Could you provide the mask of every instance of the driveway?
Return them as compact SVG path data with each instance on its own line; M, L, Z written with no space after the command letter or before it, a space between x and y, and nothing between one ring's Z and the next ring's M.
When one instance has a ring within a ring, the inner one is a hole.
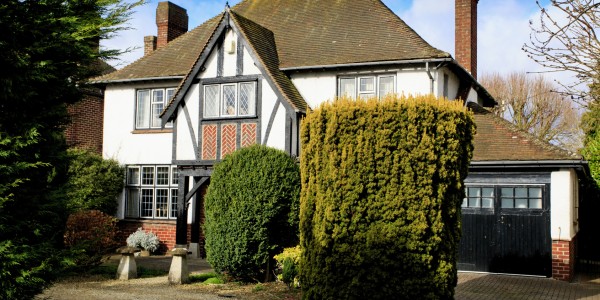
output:
M480 299L549 299L600 299L600 275L594 276L579 275L572 284L547 278L459 272L455 295L455 299L461 300ZM243 294L233 294L226 291L199 291L186 286L170 286L165 275L160 277L137 279L128 281L110 280L96 280L89 278L74 282L60 282L48 289L36 299L181 299L222 299L226 298L247 299ZM171 257L138 257L136 260L138 265L147 268L168 270L171 262ZM210 267L204 260L196 259L188 259L190 272L194 273L211 271ZM118 263L118 258L114 257L109 263Z

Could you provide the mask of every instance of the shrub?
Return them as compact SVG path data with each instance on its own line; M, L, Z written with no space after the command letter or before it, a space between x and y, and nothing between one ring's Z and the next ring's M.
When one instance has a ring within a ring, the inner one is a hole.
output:
M123 167L115 160L105 160L99 155L88 151L76 149L71 149L69 152L70 163L68 171L68 181L65 188L66 203L67 209L72 212L83 210L98 210L111 215L115 215L117 208L117 197L123 190L125 172Z
M243 148L225 157L214 169L205 199L205 210L206 214L205 227L207 259L216 271L240 280L256 280L261 281L270 279L270 270L274 265L272 257L284 248L298 243L299 202L300 182L299 167L289 155L282 151L264 146L255 145L247 148Z
M71 250L74 255L74 260L77 266L83 267L99 265L107 254L113 253L118 246L117 238L118 232L117 219L97 210L91 210L89 211L81 211L70 215L67 221L64 239L64 243Z
M302 247L300 277L304 299L434 299L452 298L456 281L456 257L460 234L460 207L464 194L463 180L466 176L473 148L474 125L471 114L464 109L459 101L453 102L431 97L392 97L380 100L361 100L340 99L323 105L307 115L301 127L302 148L301 165L302 182L300 235Z
M301 250L300 245L292 248L285 248L282 253L279 254L274 257L277 262L277 270L276 268L277 279L282 281L291 287L299 287L300 285L298 278L299 270L299 264L300 260Z
M126 241L127 245L131 247L138 247L142 248L146 251L153 252L157 250L160 243L159 238L152 232L145 232L142 228L138 228L138 230L129 235Z

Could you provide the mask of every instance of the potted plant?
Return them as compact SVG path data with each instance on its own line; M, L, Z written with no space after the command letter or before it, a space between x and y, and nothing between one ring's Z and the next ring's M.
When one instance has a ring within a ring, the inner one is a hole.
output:
M142 228L138 228L135 232L130 235L129 236L126 241L128 246L142 248L143 250L140 256L149 256L151 252L153 252L157 250L160 242L157 236L152 232L145 232Z

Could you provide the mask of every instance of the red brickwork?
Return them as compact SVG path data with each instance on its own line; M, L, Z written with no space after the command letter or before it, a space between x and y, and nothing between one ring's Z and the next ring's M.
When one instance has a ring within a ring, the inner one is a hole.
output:
M157 37L155 36L145 36L144 39L144 56L145 56L151 53L155 50L156 50L157 44Z
M203 160L216 160L217 150L217 125L203 125L202 128L202 156L201 154Z
M573 279L575 268L575 248L576 240L572 239L571 241L564 241L556 240L552 242L552 277L559 280L566 281L570 281Z
M223 124L221 128L221 159L225 157L226 155L235 151L236 150L237 126L236 124Z
M455 57L459 64L469 71L474 78L477 78L477 6L478 0L455 0Z
M159 2L156 12L156 22L158 29L158 34L156 44L157 49L164 47L167 43L188 31L188 16L186 10L179 6L167 1L167 2Z
M257 124L255 123L245 123L241 125L241 147L244 147L252 145L256 143L257 135Z
M120 220L118 225L121 232L119 236L119 243L125 246L127 237L138 229L138 228L155 233L158 237L160 241L160 246L156 253L159 254L168 254L168 251L174 248L175 244L176 228L176 220ZM202 230L199 230L199 242L201 251L200 256L205 257L206 255L204 248L204 235ZM191 224L188 224L187 235L188 242L191 240ZM200 220L200 224L204 224L204 214L201 212Z
M93 90L94 93L90 93L84 97L81 101L68 107L68 111L71 118L71 124L66 128L65 133L68 147L75 147L88 150L102 155L103 125L103 99L98 90ZM95 92L99 93L96 96Z

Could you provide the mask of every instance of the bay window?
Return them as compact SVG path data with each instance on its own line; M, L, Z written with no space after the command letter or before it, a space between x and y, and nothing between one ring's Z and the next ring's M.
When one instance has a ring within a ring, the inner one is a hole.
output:
M177 169L175 166L165 165L142 165L140 166L128 166L126 177L126 198L125 217L134 218L156 218L167 219L176 218L177 210L177 188L178 184Z

